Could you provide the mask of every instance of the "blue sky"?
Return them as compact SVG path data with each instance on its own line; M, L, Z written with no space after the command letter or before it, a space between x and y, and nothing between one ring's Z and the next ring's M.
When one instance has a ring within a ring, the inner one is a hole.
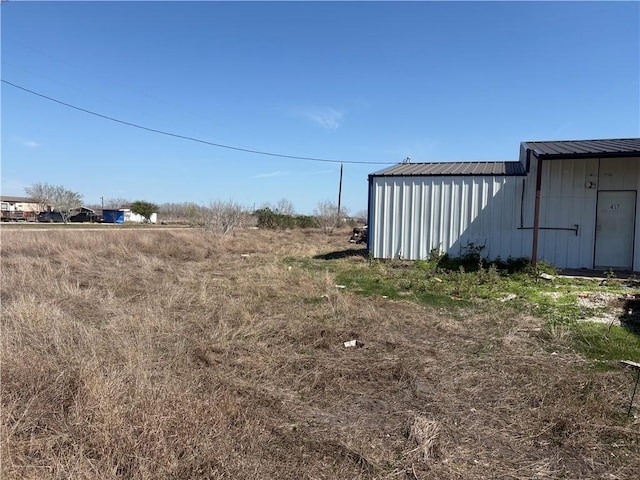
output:
M345 163L342 203L353 214L367 207L367 175L410 156L413 162L517 160L520 141L639 137L640 133L640 4L636 2L299 2L28 2L15 0L1 3L2 79L51 98L134 124L218 144L285 155L361 163ZM92 116L2 83L2 195L24 195L24 187L36 182L54 183L82 193L87 204L100 204L100 197L167 202L233 200L250 208L287 198L299 213L311 213L321 200L337 201L340 163L310 161L252 154L153 133Z

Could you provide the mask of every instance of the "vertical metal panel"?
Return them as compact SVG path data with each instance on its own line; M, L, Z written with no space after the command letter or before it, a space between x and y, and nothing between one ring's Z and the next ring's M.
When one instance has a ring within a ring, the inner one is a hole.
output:
M514 198L519 198L518 187L518 177L494 176L435 176L431 177L374 177L372 184L370 234L371 238L370 253L377 258L426 259L433 248L455 255L463 253L470 243L487 246L493 256L511 256L514 242L509 236L521 236L516 229L519 216L513 208Z
M433 247L453 255L460 255L470 243L486 246L484 252L489 258L530 256L535 192L536 159L532 156L529 175L525 177L497 176L455 176L373 177L371 186L370 219L370 253L377 258L425 259ZM640 159L575 159L543 162L539 248L538 257L559 267L593 268L597 190L605 188L612 189L640 190ZM640 233L636 232L634 248L634 270L640 270ZM636 216L636 230L640 229L640 204ZM592 180L596 188L587 186ZM573 230L577 224L577 233Z
M539 258L559 267L586 268L593 268L593 253L597 189L587 187L586 182L595 175L597 176L598 166L598 159L581 159L577 160L569 160L547 161L543 163L543 175L542 180ZM559 230L563 228L569 229L577 225L578 233L568 230Z

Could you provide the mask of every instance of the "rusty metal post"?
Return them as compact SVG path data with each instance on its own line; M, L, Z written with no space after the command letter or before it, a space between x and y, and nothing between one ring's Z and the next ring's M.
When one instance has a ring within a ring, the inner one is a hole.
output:
M541 181L542 179L542 169L543 163L542 159L538 159L537 165L536 182L535 204L534 211L533 237L532 242L532 247L531 262L534 269L537 265L538 249L539 218L540 214Z

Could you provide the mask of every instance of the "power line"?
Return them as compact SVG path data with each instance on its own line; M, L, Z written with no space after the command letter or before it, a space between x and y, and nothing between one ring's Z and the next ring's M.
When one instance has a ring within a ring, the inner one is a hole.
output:
M119 119L76 106L26 88L3 79L0 79L3 83L31 94L79 111L111 121L150 132L172 137L204 144L220 148L255 154L282 158L329 163L364 164L390 165L395 162L379 162L339 160L297 156L255 150L216 143L201 139L152 128Z

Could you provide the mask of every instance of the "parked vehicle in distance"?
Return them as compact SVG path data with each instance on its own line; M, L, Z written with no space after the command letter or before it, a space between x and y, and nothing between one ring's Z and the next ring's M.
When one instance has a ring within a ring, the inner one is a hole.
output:
M363 227L357 227L353 229L352 235L349 241L350 243L354 243L358 244L363 243L367 243L368 225Z
M84 222L97 223L101 223L103 220L101 216L92 211L87 210L83 210L76 214L69 217L68 222Z
M49 212L42 212L38 214L36 218L38 222L49 223L56 223L63 222L64 220L61 213L56 211L51 211Z

